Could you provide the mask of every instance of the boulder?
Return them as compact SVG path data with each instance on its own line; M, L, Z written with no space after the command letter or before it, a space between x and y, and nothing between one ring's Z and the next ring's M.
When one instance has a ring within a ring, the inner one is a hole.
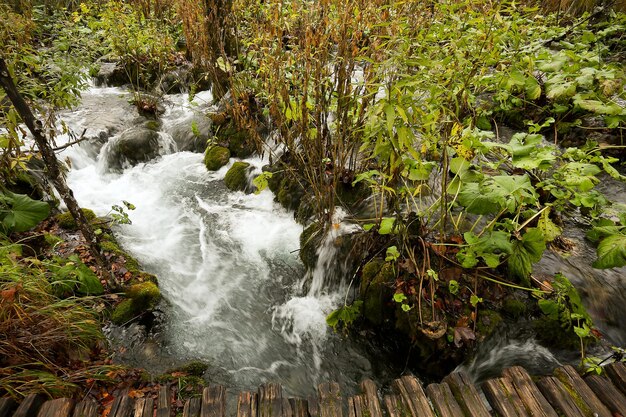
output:
M248 174L250 170L250 163L238 161L233 164L226 174L224 180L227 188L233 191L251 191L251 187L248 180Z
M222 167L227 164L230 157L230 153L229 149L222 146L213 145L206 148L204 160L206 168L210 171L216 171Z
M198 114L187 119L179 121L170 126L167 131L172 137L176 144L179 151L203 152L205 149L207 141L212 135L212 120L202 114Z
M94 79L96 86L121 86L129 83L128 75L119 61L110 62L102 61L98 63L99 67L98 72L95 74Z
M115 324L122 325L145 312L153 310L156 306L161 297L160 291L156 284L152 282L145 282L132 285L127 289L126 293L127 299L117 305L111 315L111 319Z
M111 142L107 158L109 167L115 169L120 169L128 165L133 166L142 162L147 162L160 155L161 146L159 140L159 133L151 129L144 127L135 127L124 132L116 139Z

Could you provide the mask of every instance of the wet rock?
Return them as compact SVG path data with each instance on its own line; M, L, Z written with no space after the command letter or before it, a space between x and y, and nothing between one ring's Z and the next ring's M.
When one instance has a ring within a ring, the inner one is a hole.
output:
M287 176L285 176L279 187L276 197L277 201L284 207L289 210L293 211L297 210L305 193L304 187L299 183L295 181Z
M180 94L188 91L189 86L192 82L193 77L192 72L192 67L189 62L162 75L158 81L157 90L164 94Z
M160 155L161 147L159 141L159 133L144 127L136 127L128 130L121 134L118 139L112 142L108 158L109 168L118 169L122 168L128 164L132 166L142 162L147 162Z
M390 262L385 262L381 259L374 259L366 264L363 268L362 272L360 288L360 299L363 300L363 314L365 318L373 324L378 326L382 324L384 320L386 311L390 311L385 306L392 298L391 284L393 284L395 277L395 273L393 267Z
M230 157L230 153L229 149L222 146L214 145L207 148L205 152L204 162L206 167L209 171L215 171L219 169L223 166L227 164Z
M233 191L252 191L248 181L248 174L250 170L250 163L238 161L233 164L226 174L224 180L227 188Z
M212 135L212 123L211 119L202 114L197 114L187 119L176 122L166 130L172 137L176 144L179 151L204 152L207 141Z
M109 62L102 60L99 64L99 69L97 73L94 77L95 86L122 86L129 83L128 75L119 61L113 61Z
M216 130L215 135L219 143L227 144L227 146L230 151L232 156L240 158L246 158L253 154L255 150L255 146L254 139L250 132L245 129L240 128L236 126L234 120L231 120L219 126Z
M316 265L318 256L317 253L317 249L320 245L323 238L323 231L321 225L318 223L313 223L304 229L300 236L300 248L299 255L304 265L308 269L313 269Z
M116 324L121 325L131 320L135 317L145 312L150 311L155 308L161 297L160 291L156 284L152 282L144 282L132 285L127 289L126 294L128 298L117 305L114 310L111 316L111 320Z

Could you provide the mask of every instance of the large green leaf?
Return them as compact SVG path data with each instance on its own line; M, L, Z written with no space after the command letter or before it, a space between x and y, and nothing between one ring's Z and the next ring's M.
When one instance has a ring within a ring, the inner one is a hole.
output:
M497 213L500 209L501 205L500 200L497 196L490 194L483 194L482 190L478 183L464 183L458 196L458 200L459 204L466 208L467 211L474 214L488 214Z
M620 234L616 234L607 237L600 242L597 249L597 260L593 263L593 267L603 269L616 267L620 267L626 265L626 235Z
M10 232L21 232L29 230L35 226L49 215L50 208L48 204L40 201L34 200L26 195L5 192L0 195L0 218L4 230Z
M531 228L523 235L522 239L514 242L512 252L508 259L508 263L509 271L524 284L529 285L529 277L532 271L532 265L540 260L546 248L546 243L541 231L536 228Z

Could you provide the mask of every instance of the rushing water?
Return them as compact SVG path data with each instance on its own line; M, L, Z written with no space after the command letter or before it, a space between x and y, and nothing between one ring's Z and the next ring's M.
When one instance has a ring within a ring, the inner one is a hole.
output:
M336 237L355 231L359 226L343 223L339 210L335 224L318 251L318 263L314 271L304 271L297 254L302 227L295 222L292 214L275 203L269 190L256 195L227 191L222 180L230 164L216 172L206 172L201 154L178 151L171 134L194 119L194 115L207 109L212 97L205 92L189 103L185 95L168 96L159 134L160 158L121 170L111 169L111 146L125 129L146 123L128 103L129 93L117 88L93 88L84 94L83 105L62 117L72 129L92 139L88 142L65 150L60 156L71 163L68 181L81 205L103 216L125 199L137 207L129 213L133 225L117 226L116 233L123 246L139 259L147 270L157 275L166 302L162 303L160 324L148 335L141 326L109 329L111 338L120 349L119 359L129 364L145 367L154 372L162 372L192 359L205 361L210 365L207 378L235 389L254 389L261 381L280 381L290 395L309 395L318 382L336 379L349 393L363 377L372 377L383 382L402 372L384 351L365 342L353 343L332 332L325 323L325 315L343 303L350 285L337 258ZM572 232L579 248L568 259L549 252L535 269L544 273L564 272L584 293L586 302L601 329L612 343L619 345L626 343L626 287L624 270L597 271L589 266L594 251L584 240L578 228ZM500 331L481 345L473 359L463 366L477 379L497 374L504 365L521 364L538 373L547 372L562 362L573 360L572 352L555 352L539 345L528 326L521 324ZM259 172L265 161L252 157L247 160ZM327 282L337 282L330 291Z
M129 215L133 224L116 227L116 233L123 246L136 256L148 271L157 275L166 303L162 306L163 322L146 341L140 327L113 328L110 335L127 350L121 357L131 364L145 366L155 372L161 372L188 359L204 360L210 365L208 378L235 388L254 388L264 380L279 380L290 394L309 395L318 382L336 380L349 389L366 377L386 378L387 368L371 362L376 360L367 347L359 347L333 333L325 323L325 316L343 302L347 285L341 285L330 292L324 291L324 281L336 262L335 236L353 231L355 226L339 224L319 250L319 267L306 276L298 257L299 239L302 227L294 221L293 215L276 204L269 189L258 195L227 191L222 180L230 164L216 172L207 172L200 153L172 152L176 145L167 132L169 127L193 116L193 112L203 108L202 100L189 104L185 95L172 96L162 124L159 140L163 155L151 162L127 168L120 173L110 169L110 148L121 131L130 126L143 123L124 102L128 97L121 89L92 89L86 93L81 108L63 118L78 132L89 126L87 134L97 138L114 133L107 143L95 141L89 146L71 148L60 156L69 158L73 169L69 172L68 181L81 205L93 209L98 215L107 215L112 206L126 200L137 206ZM121 106L123 119L102 121L98 116L109 111L102 103L108 100L113 106ZM312 283L306 295L300 292L303 277ZM265 160L247 159L259 172ZM102 125L90 125L94 119Z

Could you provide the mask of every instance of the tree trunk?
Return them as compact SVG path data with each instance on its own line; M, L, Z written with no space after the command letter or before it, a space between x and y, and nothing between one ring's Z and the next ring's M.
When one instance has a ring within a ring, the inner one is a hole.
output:
M47 169L49 179L62 198L88 244L92 254L100 268L104 268L109 287L115 289L119 287L113 276L109 272L104 259L100 254L97 236L76 201L62 174L53 149L42 131L42 123L36 119L30 108L16 88L5 61L0 56L0 83L13 105L33 136L41 153L43 161Z

